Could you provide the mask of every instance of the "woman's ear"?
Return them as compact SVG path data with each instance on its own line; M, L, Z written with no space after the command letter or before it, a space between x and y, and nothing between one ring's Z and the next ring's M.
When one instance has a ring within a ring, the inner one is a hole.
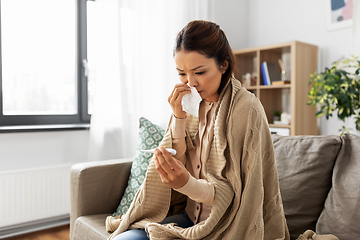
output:
M223 75L227 70L229 66L229 63L226 59L221 66L221 71Z

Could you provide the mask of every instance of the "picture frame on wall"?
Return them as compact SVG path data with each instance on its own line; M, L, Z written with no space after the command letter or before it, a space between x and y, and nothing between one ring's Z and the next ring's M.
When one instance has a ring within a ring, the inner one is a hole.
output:
M354 6L355 0L326 0L326 14L327 30L329 31L352 27L353 23L354 13Z

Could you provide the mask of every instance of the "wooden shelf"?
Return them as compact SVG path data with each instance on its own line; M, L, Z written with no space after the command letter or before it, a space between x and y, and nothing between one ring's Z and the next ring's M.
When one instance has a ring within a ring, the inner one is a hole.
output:
M310 75L315 71L317 66L318 50L317 46L297 41L282 43L244 49L234 50L237 63L235 73L237 79L242 80L243 76L248 73L256 77L251 86L246 86L247 89L258 97L263 104L270 127L277 128L285 128L289 129L291 135L317 135L318 129L317 130L316 107L306 105L308 100L307 96L310 89L309 83ZM286 79L290 79L290 84L264 86L260 66L263 61L278 63L279 58L283 60L287 73ZM291 116L291 125L283 125L271 124L275 111L288 112Z
M290 84L286 84L282 85L272 85L266 86L262 85L258 87L261 89L276 89L289 88L291 87Z

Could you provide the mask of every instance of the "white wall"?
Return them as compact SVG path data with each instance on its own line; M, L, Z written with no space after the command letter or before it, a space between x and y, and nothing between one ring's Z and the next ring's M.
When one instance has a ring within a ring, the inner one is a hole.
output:
M328 31L326 25L326 13L325 9L326 5L326 0L317 1L307 0L273 0L269 1L261 0L251 0L249 6L249 46L256 46L288 41L297 40L313 44L318 45L321 51L320 66L322 69L341 57L353 54L360 54L359 43L360 43L359 34L360 29L353 26L353 28L345 28L337 30ZM360 4L357 8L358 15L360 13Z
M88 142L89 130L80 130L78 131L61 131L39 132L7 133L0 133L0 172L6 170L32 168L46 166L61 165L65 163L74 163L87 161L88 147Z
M211 20L217 23L222 29L225 33L232 48L233 49L239 49L248 47L248 30L249 25L248 22L249 12L248 14L249 4L250 0L210 0L210 14Z

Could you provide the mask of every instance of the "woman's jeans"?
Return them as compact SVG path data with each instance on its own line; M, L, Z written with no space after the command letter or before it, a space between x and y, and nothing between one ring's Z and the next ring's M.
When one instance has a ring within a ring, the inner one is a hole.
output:
M113 240L150 240L147 236L147 234L144 229L132 229L124 232L116 236ZM176 223L179 227L186 228L193 226L194 224L185 212L183 214L175 215L166 218L160 223L163 224L172 223Z

